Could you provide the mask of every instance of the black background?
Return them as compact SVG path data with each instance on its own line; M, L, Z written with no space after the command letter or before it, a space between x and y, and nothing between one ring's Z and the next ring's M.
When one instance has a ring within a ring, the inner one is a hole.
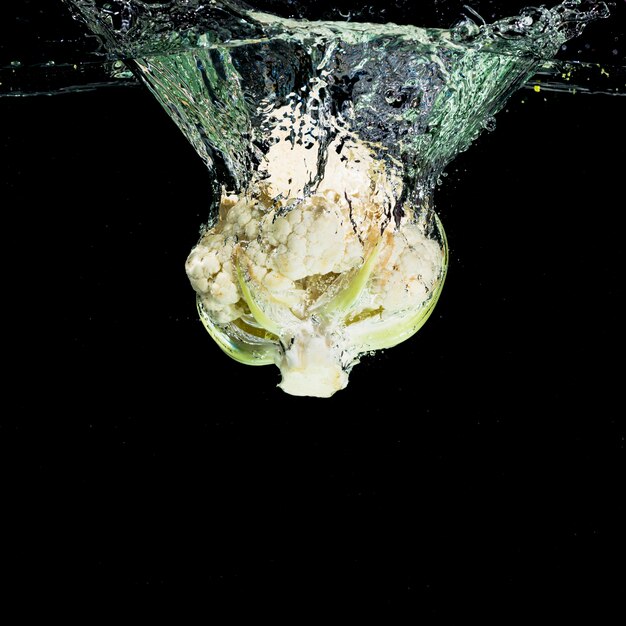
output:
M295 596L320 607L335 597L345 606L406 608L429 623L464 623L470 616L502 618L611 610L623 592L624 523L623 312L623 250L624 100L618 97L518 92L497 119L497 127L454 161L435 199L452 247L449 276L437 309L425 327L407 343L364 360L352 373L350 386L330 399L294 398L277 389L278 369L242 367L222 354L199 323L183 264L205 218L210 178L199 158L151 96L140 87L125 87L55 97L1 98L4 322L4 396L0 432L4 556L0 568L8 581L29 588L60 583L70 587L187 586L216 597L263 589L267 605L276 609Z

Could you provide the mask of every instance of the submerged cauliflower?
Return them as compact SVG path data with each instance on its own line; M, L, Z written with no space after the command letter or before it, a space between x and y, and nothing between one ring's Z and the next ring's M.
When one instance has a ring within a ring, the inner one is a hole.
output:
M347 385L350 370L364 352L394 346L419 330L435 303L445 274L446 253L442 230L433 239L425 220L415 221L409 211L401 223L390 222L379 205L355 193L352 198L327 188L298 202L284 203L271 199L265 188L246 196L225 195L220 206L220 219L215 227L205 232L187 259L186 271L198 297L199 311L208 330L223 350L239 361L250 364L276 363L282 372L281 388L291 394L327 397Z

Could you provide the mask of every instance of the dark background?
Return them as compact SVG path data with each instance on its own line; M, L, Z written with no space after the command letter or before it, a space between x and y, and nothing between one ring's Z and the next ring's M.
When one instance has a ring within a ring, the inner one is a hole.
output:
M451 265L442 297L427 325L408 342L367 359L353 370L350 386L330 399L294 398L277 389L278 369L243 367L224 356L199 323L183 264L207 212L209 177L198 157L150 94L137 86L50 97L0 98L4 272L4 399L0 425L0 482L4 502L2 575L17 587L62 585L97 589L146 585L195 587L214 597L264 590L267 606L277 608L296 596L320 607L335 597L345 606L404 608L429 623L466 623L467 617L512 617L621 610L624 547L623 288L623 249L624 100L620 97L518 92L499 116L496 128L453 162L436 199L451 245Z

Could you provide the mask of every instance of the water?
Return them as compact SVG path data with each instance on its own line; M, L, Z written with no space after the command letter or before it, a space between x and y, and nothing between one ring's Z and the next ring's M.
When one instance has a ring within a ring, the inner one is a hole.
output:
M61 4L53 2L39 5L37 1L25 0L16 7L4 7L4 19L0 24L7 31L0 45L0 97L21 97L35 95L54 95L113 87L137 87L137 81L113 52L94 37L86 34L83 27L72 20L70 10ZM619 1L608 2L611 13L610 18L597 23L572 44L562 46L556 60L544 62L535 77L546 90L573 93L620 95L626 94L626 36L623 24L626 17L626 3ZM470 19L478 24L518 13L525 3L508 0L476 0L471 3L451 0L429 3L414 10L407 8L401 0L366 4L343 0L326 9L322 4L276 0L268 4L281 14L298 15L312 19L322 17L343 21L412 23L421 26L447 27L464 19ZM79 1L72 4L71 11L79 4L88 12L95 6L104 7L104 2ZM115 8L126 5L136 7L139 3L110 2L111 13L115 15ZM199 16L189 8L195 3L187 2L187 11L191 14L184 27ZM535 82L531 80L525 87L532 90ZM168 4L145 2L144 6ZM185 22L179 15L178 22Z
M87 89L130 80L129 68L146 84L214 173L215 193L205 232L188 262L188 274L198 294L200 313L210 333L224 350L238 360L255 364L276 363L281 367L285 391L326 396L347 384L347 374L363 353L397 344L415 332L429 315L441 290L447 264L446 236L434 211L433 191L447 164L486 130L493 130L496 115L513 92L530 81L531 89L585 91L580 75L595 66L581 60L578 66L551 60L567 41L580 35L587 22L609 15L603 4L567 3L551 9L530 9L487 26L472 14L451 29L429 29L385 23L292 20L252 10L236 2L213 3L208 9L190 1L171 4L123 2L107 6L72 1L103 45L92 57L104 54L105 60L64 65L50 73L62 77L73 72L104 72L107 80L92 77L71 88ZM336 209L336 219L348 228L336 242L330 229L323 236L336 248L351 237L350 247L337 258L307 260L320 250L308 250L295 260L282 250L277 224L309 223L307 235L322 224L330 202ZM409 240L414 277L405 281L403 297L389 287L400 272L388 273L385 263L400 264ZM618 94L619 70L602 64L599 75L613 80L603 91ZM18 74L22 67L14 62L8 71ZM53 67L30 64L30 70ZM40 93L58 93L59 87Z

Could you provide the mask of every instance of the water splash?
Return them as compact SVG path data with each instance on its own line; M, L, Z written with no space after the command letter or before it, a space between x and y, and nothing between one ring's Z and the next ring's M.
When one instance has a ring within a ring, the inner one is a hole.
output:
M86 35L63 11L63 7L52 4L39 7L35 13L26 6L14 8L15 18L5 12L5 20L11 23L12 43L0 42L0 97L50 96L112 87L137 88L138 82L130 71L120 69L124 56L114 52L109 43L114 36ZM626 95L625 36L622 25L626 16L626 3L608 0L612 15L604 30L594 29L595 38L578 38L576 46L564 46L559 52L559 61L543 63L534 82L525 85L529 90L539 83L551 92L585 94ZM101 30L104 23L108 24L109 32L124 23L143 30L144 37L134 31L129 33L140 50L142 43L154 46L150 41L156 31L160 30L160 45L172 45L171 30L179 24L181 33L191 33L210 27L210 21L197 10L203 2L143 2L120 0L109 2L86 0L62 0L75 14L80 11L81 21L85 19L94 27ZM283 6L291 13L307 17L317 14L343 21L403 22L414 20L413 10L409 11L403 3L391 1L378 8L375 3L354 5L350 0L335 3L325 11L322 6L285 0L274 0L269 4L276 8ZM418 12L424 25L439 23L445 26L457 20L462 10L470 20L482 25L486 20L478 13L485 10L485 16L503 12L496 0L474 0L478 11L461 2L421 6ZM175 36L179 44L185 46L184 39L180 34ZM159 7L168 8L159 16L156 12ZM63 27L53 27L59 20Z
M72 0L71 5L100 38L111 60L122 60L149 88L213 172L216 188L207 226L187 262L187 271L198 298L200 314L214 340L233 358L251 364L277 363L283 375L282 386L288 393L326 396L347 385L349 372L363 354L402 342L419 329L434 307L442 288L448 261L445 234L434 209L434 189L447 164L486 130L494 130L495 116L510 96L538 71L546 68L563 43L579 35L590 21L608 16L606 5L569 0L552 8L529 8L515 16L487 24L468 17L449 30L390 24L289 19L258 11L235 0L214 1L207 6L194 0L156 3L123 0L105 5L95 0Z
M352 22L303 22L255 12L242 3L232 1L207 4L196 2L136 2L101 3L94 0L75 0L71 3L101 40L108 53L127 60L147 84L204 159L235 189L245 187L260 152L268 152L257 129L271 117L264 111L265 121L245 103L264 101L265 108L298 107L301 115L314 114L318 142L330 123L323 115L338 119L333 108L341 91L355 103L354 118L370 141L383 141L389 158L418 158L411 167L413 179L423 178L425 168L438 173L454 155L468 147L513 91L523 85L538 70L572 77L572 70L548 62L566 40L579 35L587 22L607 15L606 5L598 2L582 12L579 2L566 2L552 9L527 9L519 15L481 26L468 17L449 30L424 29L390 24L363 24ZM328 89L321 92L326 100L321 102L312 81L329 80ZM341 67L360 68L340 76ZM555 81L544 81L546 89L555 87ZM272 99L266 101L266 91L273 91Z

